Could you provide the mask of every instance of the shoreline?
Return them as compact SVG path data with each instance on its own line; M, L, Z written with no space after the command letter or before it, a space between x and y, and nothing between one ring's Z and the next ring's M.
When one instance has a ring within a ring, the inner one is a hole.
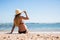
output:
M60 33L59 31L39 31L41 32L37 31L30 31L27 33ZM10 31L0 31L0 35L2 32L3 34L8 33L10 33ZM15 31L11 34L15 33L18 33L18 31Z

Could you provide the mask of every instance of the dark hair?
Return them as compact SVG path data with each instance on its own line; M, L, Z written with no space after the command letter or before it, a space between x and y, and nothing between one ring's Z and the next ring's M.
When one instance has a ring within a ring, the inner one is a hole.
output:
M15 14L15 18L19 17L20 15L21 14L17 14L16 16Z

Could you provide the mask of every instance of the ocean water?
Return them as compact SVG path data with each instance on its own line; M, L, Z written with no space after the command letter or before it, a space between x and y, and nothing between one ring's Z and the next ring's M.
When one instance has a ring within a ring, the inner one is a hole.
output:
M26 23L27 27L29 31L40 31L38 32L43 31L60 31L60 23ZM0 23L0 31L11 31L13 24L11 23ZM14 31L17 31L18 29L19 28L15 27Z

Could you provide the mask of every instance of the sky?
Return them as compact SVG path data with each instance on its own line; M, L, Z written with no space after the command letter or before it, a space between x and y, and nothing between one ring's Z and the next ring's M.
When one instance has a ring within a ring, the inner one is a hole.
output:
M9 23L13 22L13 21L15 14L15 10L18 9L23 10L21 11L26 10L29 17L29 20L23 21L27 23L33 22L36 23L56 23L60 22L60 0L0 0L0 23ZM23 15L25 16L26 15L22 14Z

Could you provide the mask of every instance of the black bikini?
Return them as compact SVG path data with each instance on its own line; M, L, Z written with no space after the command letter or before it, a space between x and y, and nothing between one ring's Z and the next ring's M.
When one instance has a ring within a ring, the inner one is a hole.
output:
M25 35L26 31L27 30L20 32L19 30L18 32L19 34L24 33Z

